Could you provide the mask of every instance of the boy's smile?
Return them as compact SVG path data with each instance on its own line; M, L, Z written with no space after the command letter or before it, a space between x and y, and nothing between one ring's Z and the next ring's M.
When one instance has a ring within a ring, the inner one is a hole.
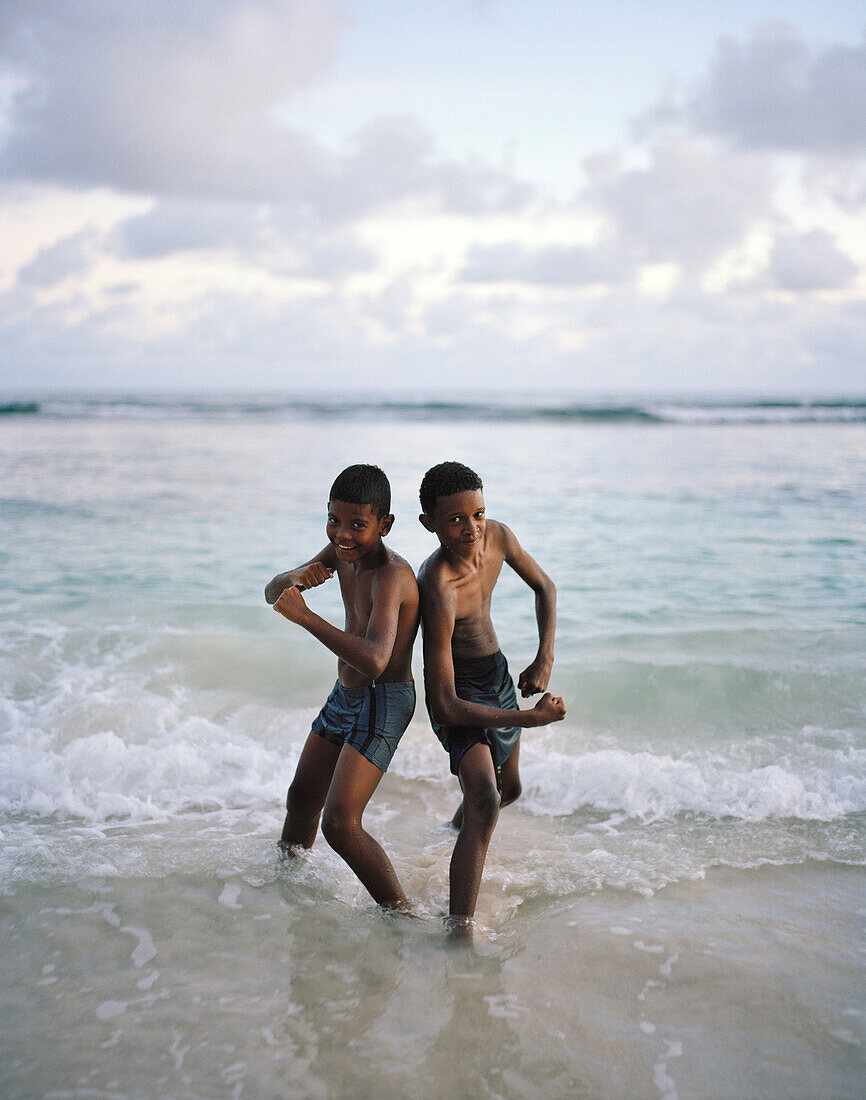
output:
M378 517L367 503L362 505L336 500L331 500L328 505L328 514L326 528L328 539L334 547L339 561L349 564L356 562L378 547L380 540L390 529L392 517Z
M482 491L476 489L439 497L436 502L432 516L422 516L422 522L427 529L436 534L443 548L460 558L468 558L483 542L486 528L485 509Z

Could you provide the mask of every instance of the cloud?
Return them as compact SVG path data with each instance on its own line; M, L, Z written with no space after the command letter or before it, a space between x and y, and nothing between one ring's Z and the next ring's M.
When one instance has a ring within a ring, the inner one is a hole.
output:
M378 262L377 254L370 248L351 235L340 235L329 240L315 244L298 267L295 273L305 277L327 281L336 280L372 270Z
M751 287L713 295L682 285L663 301L648 299L629 284L613 287L604 297L576 300L544 295L530 309L516 292L480 304L472 292L454 293L429 306L415 324L415 294L402 276L376 299L367 300L334 288L323 294L283 300L237 290L207 291L188 301L167 301L157 309L164 325L156 332L139 296L117 293L86 313L74 308L74 324L64 301L39 306L18 293L0 297L0 326L5 334L1 381L16 364L28 366L28 385L56 388L200 387L307 390L326 383L331 393L360 385L459 392L473 386L535 388L538 392L587 388L609 392L857 392L862 390L862 348L866 339L866 311L862 302L838 303L806 295L790 299L770 298Z
M675 105L657 109L641 143L585 159L583 183L571 202L561 201L563 179L549 180L550 195L479 156L449 154L414 116L372 117L338 146L281 121L300 90L325 82L343 34L345 16L332 0L214 0L208 3L30 0L0 7L0 104L9 125L0 122L0 170L8 179L3 227L8 246L0 298L5 370L52 385L246 386L264 388L420 386L594 387L607 390L858 388L866 313L851 291L866 254L858 204L863 199L863 48L808 46L791 28L769 27L720 43L704 79ZM347 93L342 76L324 91L332 107ZM569 142L547 118L551 141Z
M550 246L532 249L516 243L508 243L492 246L476 245L469 249L465 265L460 274L462 281L483 283L512 282L564 287L612 283L621 281L632 273L634 265L623 255L615 242L604 242L594 246Z
M329 0L219 0L207 5L178 4L172 0L151 0L146 4L118 4L103 0L35 0L0 21L0 57L24 84L12 98L8 140L0 155L0 171L7 177L77 188L102 187L172 200L195 199L213 203L273 203L326 222L345 220L404 198L420 198L459 213L517 209L532 199L533 190L475 158L460 162L441 158L430 135L412 118L379 118L356 134L347 152L333 151L306 132L281 125L274 111L324 74L335 51L344 19ZM219 223L233 220L213 206L182 232L183 236L220 231ZM155 230L154 222L130 227L141 247L141 235Z
M650 163L645 167L623 169L613 165L593 177L582 199L596 207L608 218L618 235L620 248L646 262L677 262L693 268L710 263L728 248L738 244L755 220L769 215L772 209L774 173L767 159L750 153L726 153L686 138L665 137L650 149Z
M50 287L72 276L82 274L90 268L98 253L102 235L91 229L84 229L40 250L34 258L19 270L19 281L25 286L36 289Z
M684 286L662 303L650 301L627 287L586 304L581 321L595 337L581 354L574 356L575 369L594 379L608 377L621 391L696 392L760 394L823 393L862 393L862 349L866 334L866 309L862 302L839 303L806 296L783 300L756 293L753 285L720 295Z
M851 259L839 249L831 235L823 230L814 230L803 234L792 234L779 238L775 243L769 265L769 273L773 283L779 289L791 291L806 291L843 289L851 284L859 269Z
M10 137L1 162L6 174L79 186L105 185L136 192L204 192L245 197L261 192L261 173L287 179L318 161L318 153L302 135L286 135L269 116L270 109L316 79L331 60L341 23L334 8L324 0L247 0L240 4L218 0L207 5L176 4L173 0L151 0L146 4L118 4L105 0L81 0L74 5L57 0L33 0L0 23L0 55L19 72L28 75L30 84L13 99Z
M823 49L810 48L796 28L779 22L757 26L746 39L725 38L720 40L707 78L699 85L681 115L697 132L722 137L743 148L807 153L825 156L848 156L866 153L866 42L858 45L833 45Z
M229 248L247 248L255 238L262 216L256 204L184 198L159 201L148 212L128 218L118 229L116 235L120 254L131 259L160 259L180 252Z
M478 158L460 162L439 159L432 137L412 117L379 117L354 135L350 152L336 158L312 180L306 200L307 207L313 215L329 221L358 217L369 211L407 199L424 199L435 208L461 214L477 214L485 212L513 212L527 205L535 196L535 188L516 181L508 174L492 168Z

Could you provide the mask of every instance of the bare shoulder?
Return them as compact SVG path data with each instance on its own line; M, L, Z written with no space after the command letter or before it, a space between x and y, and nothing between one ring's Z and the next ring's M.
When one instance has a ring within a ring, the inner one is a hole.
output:
M422 564L418 571L417 580L423 598L438 592L442 593L446 590L449 573L447 563L441 551L436 549Z
M502 522L488 519L486 524L487 532L488 549L507 557L514 547L519 547L517 540L510 528Z
M450 652L450 639L456 617L456 604L454 587L443 578L442 571L433 563L432 567L425 570L423 576L419 575L419 589L421 618L425 628L425 644L431 641L434 636L439 637L440 633L448 638Z
M404 599L413 599L417 601L418 595L418 586L414 571L408 562L400 555L388 548L386 560L378 567L374 581L375 588L380 594L384 591L398 591Z
M449 639L456 615L456 606L452 572L445 557L437 550L422 564L418 577L422 618L428 635L439 634L440 628Z

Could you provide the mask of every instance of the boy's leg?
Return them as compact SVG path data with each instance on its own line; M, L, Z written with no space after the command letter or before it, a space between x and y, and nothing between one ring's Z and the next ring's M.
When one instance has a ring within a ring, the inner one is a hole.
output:
M499 770L498 778L501 797L501 808L510 805L519 797L522 791L522 786L519 773L519 763L520 741L518 740L507 759Z
M519 774L519 758L520 742L518 741L511 753L500 769L496 769L496 781L501 797L500 808L510 805L519 797L522 791L522 786ZM458 829L462 826L463 818L463 802L460 803L451 822L452 826Z
M327 841L351 868L376 902L383 907L393 909L407 909L409 906L390 861L382 848L362 827L362 814L384 773L350 745L344 745L336 765L324 809L322 831Z
M473 918L486 854L499 812L500 796L497 787L496 774L489 746L483 742L472 746L460 760L458 771L463 792L462 819L450 866L450 915L465 920Z
M318 734L311 732L302 751L287 797L287 812L279 845L286 850L298 846L309 849L314 842L321 813L342 746L333 744Z

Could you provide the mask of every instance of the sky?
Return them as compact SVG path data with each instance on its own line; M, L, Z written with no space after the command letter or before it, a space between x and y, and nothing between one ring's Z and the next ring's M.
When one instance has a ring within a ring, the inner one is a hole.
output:
M11 394L51 391L369 393L657 394L863 397L866 392L866 15L861 0L620 0L608 5L569 0L0 0L0 391Z

